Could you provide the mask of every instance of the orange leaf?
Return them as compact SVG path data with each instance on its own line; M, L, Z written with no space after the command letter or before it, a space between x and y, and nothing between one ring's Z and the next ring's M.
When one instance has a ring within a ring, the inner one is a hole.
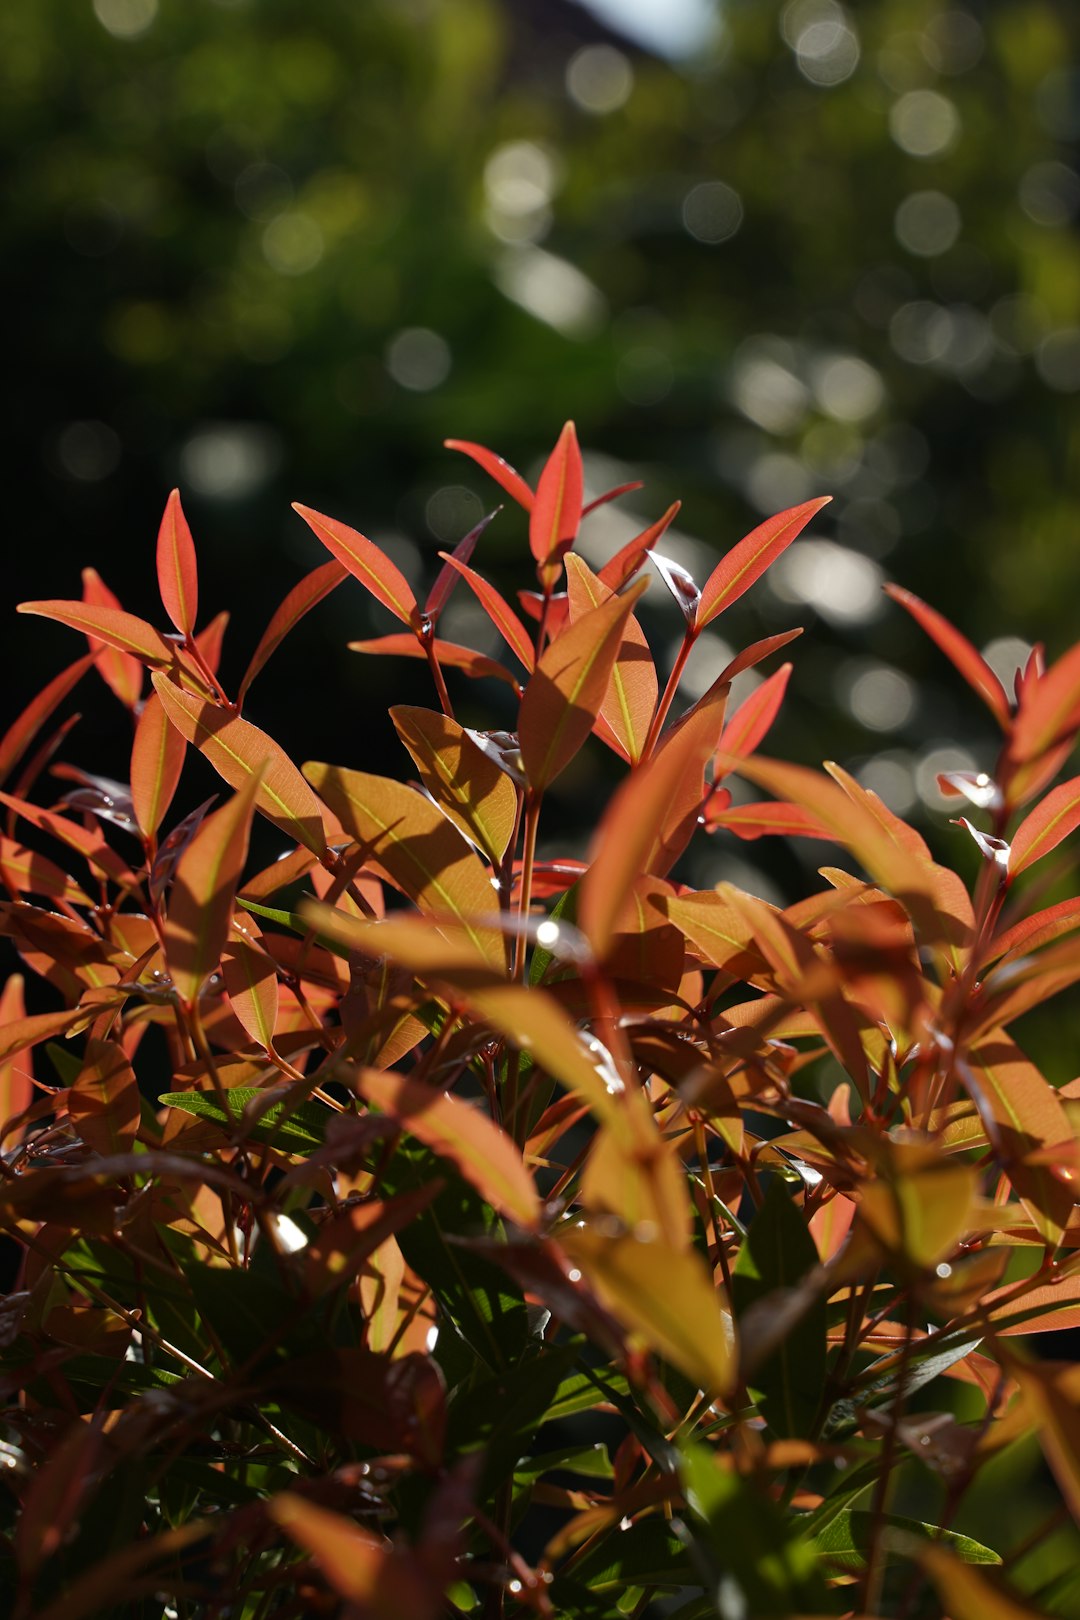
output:
M0 741L0 783L8 776L42 726L82 677L95 663L99 654L94 652L77 660L54 677L29 703L7 730Z
M14 1018L6 1018L0 1026L0 1066L5 1065L16 1055L42 1042L67 1033L78 1025L89 1023L101 1006L88 1010L82 1006L61 1011L26 1016L18 1012ZM5 1008L0 1002L0 1011L11 1012L11 1007Z
M986 705L1005 731L1011 725L1010 704L1001 681L976 648L940 613L909 591L887 583L884 590L893 600L906 609L949 660Z
M178 860L171 888L164 940L167 964L176 990L187 1005L196 1003L206 977L217 969L229 932L236 889L247 853L252 815L261 785L261 769L250 774L244 784L227 803L206 818Z
M247 917L236 924L224 947L221 962L222 975L232 1010L247 1034L265 1050L272 1048L279 1010L279 991L276 961L261 947L259 932L253 918Z
M440 665L459 668L471 678L493 677L517 689L518 681L505 667L494 660L470 648L435 638L430 644ZM350 650L377 656L394 655L426 660L427 656L425 649L414 635L399 632L372 639L347 643Z
M667 916L680 930L702 961L737 978L750 980L766 973L767 967L747 918L733 905L729 895L712 890L665 897L660 903Z
M793 666L788 662L761 683L743 702L726 723L718 746L727 754L743 757L753 754L773 723L781 705Z
M798 535L809 521L832 497L824 497L808 501L771 517L748 534L730 550L714 570L702 589L696 617L696 629L700 631L750 588Z
M1009 756L1020 762L1035 760L1075 731L1080 714L1080 645L1075 645L1055 662L1039 680L1025 682L1009 745Z
M534 649L528 633L517 614L497 589L481 575L451 553L439 552L445 563L464 578L480 602L492 623L527 670L532 671L535 661Z
M403 623L414 627L419 620L419 611L412 589L396 565L372 542L359 532L339 521L322 515L297 503L293 503L293 507L337 560Z
M647 641L635 616L631 614L627 620L622 640L598 715L596 730L627 761L636 765L641 759L658 698L658 685L655 667ZM586 613L610 599L614 592L597 577L579 557L571 553L566 559L570 621L575 623Z
M185 739L167 717L159 695L154 690L147 698L137 721L132 750L130 772L133 807L137 824L144 837L151 838L155 835L171 803L182 772L186 751Z
M289 592L273 615L261 638L240 684L238 701L241 705L252 682L285 638L300 620L332 591L347 575L348 571L342 562L334 559L312 570Z
M122 1047L116 1041L91 1039L87 1045L84 1066L68 1094L68 1113L78 1136L90 1147L103 1156L133 1151L141 1118L140 1094L135 1074Z
M0 1137L9 1121L29 1107L34 1093L31 1062L29 1056L17 1065L9 1058L0 1060ZM25 982L22 973L13 973L8 975L0 991L0 1041L8 1028L24 1021L26 1017L24 987Z
M451 1159L464 1177L493 1208L521 1225L535 1230L540 1220L540 1203L534 1183L513 1140L478 1109L426 1084L396 1074L370 1069L360 1069L355 1076L360 1092L383 1111L401 1122L410 1133L438 1154Z
M969 1050L967 1060L958 1060L957 1070L980 1115L989 1139L1005 1173L1042 1236L1052 1245L1060 1241L1075 1201L1073 1190L1061 1181L1047 1165L1028 1161L1033 1153L1073 1137L1069 1116L1056 1092L1003 1029L997 1029L980 1039Z
M266 1513L300 1546L314 1557L332 1590L350 1602L350 1613L372 1620L434 1620L441 1608L441 1593L414 1560L343 1515L331 1512L296 1494L283 1491L266 1502Z
M993 1577L974 1565L964 1561L932 1541L919 1539L917 1557L936 1588L940 1599L951 1620L1044 1620L1044 1613L1011 1593Z
M573 421L566 423L540 477L530 517L530 548L537 563L540 579L549 587L555 581L559 561L576 539L582 516L583 479L582 462Z
M0 834L0 875L5 883L18 892L34 894L79 905L91 905L89 898L74 880L56 864L34 851Z
M764 801L714 809L710 805L706 811L707 824L710 830L722 828L748 842L763 836L801 836L835 841L835 834L809 811L799 806L778 801Z
M630 586L624 595L613 597L578 620L547 648L526 687L519 716L519 739L528 779L533 789L542 790L557 776L583 744L592 729L605 695L612 669L621 649L626 622L649 581L641 579Z
M198 595L197 563L193 539L182 507L178 489L173 489L169 496L158 534L156 558L158 580L162 603L175 628L186 638L193 634L197 617Z
M50 599L20 603L17 608L18 612L45 617L67 625L108 646L133 655L143 663L155 669L170 668L175 661L177 648L145 621L121 609L88 605L80 601Z
M1009 859L1009 877L1014 877L1055 848L1080 825L1080 777L1075 777L1055 788L1028 814L1012 838Z
M716 746L723 724L730 687L722 677L662 736L656 758L660 759L671 749L678 747L686 765L683 774L675 781L672 795L653 850L647 856L648 870L660 875L666 875L686 848L700 823L707 794L705 767Z
M318 800L284 751L266 733L244 719L184 691L161 675L151 677L169 719L186 740L199 748L230 787L239 788L257 771L262 771L255 808L289 836L321 857L327 845L327 830Z
M449 439L444 441L445 447L466 454L485 470L516 502L528 512L533 510L535 498L532 490L516 471L502 457L474 442Z
M578 1220L557 1229L556 1238L610 1311L628 1329L710 1395L722 1396L731 1391L735 1376L734 1335L731 1319L701 1257L693 1250L676 1248L643 1228L613 1235L602 1219L591 1224Z
M720 679L732 683L737 675L755 666L776 651L799 637L803 632L800 626L789 631L779 633L750 644L736 655L721 673Z
M581 885L578 915L580 924L598 958L607 955L634 878L651 870L650 863L660 852L663 831L686 776L694 778L711 751L710 743L696 728L685 728L650 762L633 773L621 784L599 824L590 851L590 861Z
M601 582L612 589L618 590L642 564L648 552L664 534L681 508L681 501L672 503L662 517L631 540L603 565L598 576Z
M504 856L517 822L517 793L509 777L471 738L464 728L438 711L398 705L388 711L401 739L416 764L424 784L452 822L498 866Z
M1047 1461L1074 1517L1080 1519L1080 1366L1072 1362L1034 1362L1009 1353L1005 1365L1019 1384L1031 1416L1031 1427L1036 1431Z
M480 921L498 908L488 871L442 812L422 795L390 779L310 761L304 767L304 774L339 817L344 828L363 847L365 863L377 865L425 914L456 919L486 962L504 971L507 957L502 932Z
M106 683L123 704L133 710L141 697L143 679L143 667L140 661L129 653L121 652L112 647L104 647L91 636L90 640L91 650L99 652L98 669ZM83 600L87 605L119 610L121 605L117 597L105 584L95 569L87 567L82 570Z

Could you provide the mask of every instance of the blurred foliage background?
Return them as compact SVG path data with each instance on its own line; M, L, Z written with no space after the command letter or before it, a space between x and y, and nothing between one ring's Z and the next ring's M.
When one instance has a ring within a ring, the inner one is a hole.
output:
M678 495L685 504L664 548L702 579L718 555L764 515L819 492L836 498L785 559L718 627L731 646L802 623L786 716L769 748L812 761L838 756L902 812L938 811L936 770L993 761L991 725L942 659L879 588L892 577L951 613L1005 674L1035 638L1056 654L1077 637L1080 342L1080 90L1073 7L1032 0L966 6L922 0L717 0L213 0L25 0L0 11L0 138L12 183L1 227L10 379L7 581L17 596L78 595L80 567L93 562L130 609L157 618L152 542L168 488L179 482L203 557L205 611L233 607L224 673L235 680L276 602L321 552L288 503L297 498L363 528L418 581L499 496L474 466L441 448L446 435L483 440L531 475L568 415L576 418L593 491L638 476L646 488L589 521L584 551L601 559ZM417 666L363 661L343 644L392 625L351 581L317 612L257 684L250 712L298 756L401 769L384 709L389 698L433 702ZM77 649L70 631L9 619L7 694L21 701ZM523 515L507 509L486 533L475 561L510 584L525 584ZM769 893L756 846L705 847L693 879L736 876ZM585 815L611 762L597 745L560 784L565 816ZM117 704L115 739L82 723L73 740L86 767L124 769L125 719ZM643 615L662 662L679 629L659 585ZM695 695L729 656L717 635L696 652L686 690ZM500 693L472 689L459 698L472 723L505 724ZM486 634L463 590L443 624L453 639Z

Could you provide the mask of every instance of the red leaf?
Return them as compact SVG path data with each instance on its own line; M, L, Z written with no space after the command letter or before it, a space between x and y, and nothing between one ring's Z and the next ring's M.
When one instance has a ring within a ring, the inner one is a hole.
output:
M459 668L470 678L493 677L518 689L519 684L514 676L498 662L470 648L436 638L431 645L440 665ZM401 656L426 660L426 650L413 634L398 632L376 638L348 643L349 649L374 656Z
M449 598L459 576L452 564L445 561L429 592L424 608L424 616L435 625ZM486 515L454 546L452 554L453 558L462 563L468 563L480 537L487 527L502 508L498 507Z
M194 640L203 661L209 670L216 675L220 664L224 635L228 625L230 615L226 610L216 615L205 627L194 636Z
M573 421L566 423L539 479L535 501L530 516L530 545L542 583L549 588L557 576L557 564L576 539L582 515L583 474L581 457Z
M1026 762L1037 758L1075 731L1080 717L1080 645L1075 645L1053 664L1042 678L1035 682L1025 681L1021 704L1015 719L1009 752L1017 761Z
M532 671L535 661L534 650L528 633L518 616L498 590L479 574L450 553L440 552L441 556L449 566L464 578L484 608L491 621L526 669Z
M186 751L185 739L167 717L158 694L151 692L138 719L133 742L130 771L132 798L136 821L145 838L155 835L171 803L182 772Z
M632 585L622 597L613 597L578 620L547 648L525 689L519 716L519 741L528 779L533 787L542 790L559 774L585 741L594 724L608 685L611 671L621 648L627 619L649 581L641 580Z
M126 707L134 709L141 695L143 680L143 667L139 660L128 654L111 647L103 647L90 637L91 650L98 653L97 667L105 682ZM117 597L104 583L94 568L84 568L82 572L84 602L91 606L120 609L121 605Z
M762 523L733 547L716 567L702 589L696 628L703 628L739 598L768 568L798 535L810 520L831 498L823 496L786 510Z
M67 625L108 646L130 653L152 668L168 668L175 662L176 648L145 621L120 609L90 606L80 601L50 599L20 603L17 612L45 617Z
M345 578L348 572L343 563L335 559L318 567L305 576L287 595L272 617L251 659L240 685L238 701L241 705L252 682L295 625Z
M603 583L617 590L623 585L642 564L648 551L654 546L671 524L681 507L681 502L675 501L667 510L662 517L631 540L603 565L599 572L599 577Z
M747 758L754 752L770 728L780 708L793 666L786 663L749 695L725 724L719 746L727 754Z
M30 1106L34 1093L31 1062L29 1055L17 1062L11 1058L0 1062L0 1139L8 1122ZM25 1022L26 1016L23 974L11 973L0 990L0 1031Z
M642 481L632 481L612 488L594 499L582 508L582 519L598 508L613 501L624 494L638 490L644 487Z
M474 442L449 439L444 441L445 447L466 454L479 465L527 512L532 512L535 498L531 489L516 471L502 457Z
M193 539L181 505L179 490L173 489L169 496L158 534L156 559L158 583L162 602L168 616L178 631L186 638L192 637L197 617L198 595L197 563Z
M887 583L884 588L890 598L906 609L984 702L1004 730L1008 730L1011 723L1010 704L1001 681L974 646L940 613L909 591Z
M236 889L247 854L251 821L263 774L261 765L227 803L205 819L178 861L170 894L168 915L164 931L166 958L175 988L187 1005L196 1003L206 978L217 969L229 932Z
M419 618L419 611L411 588L398 568L376 545L359 532L339 521L322 515L297 503L293 503L293 508L337 559L356 578L404 624L415 627Z
M836 835L808 810L797 805L775 801L766 801L706 812L709 829L723 828L748 841L767 835L802 836L835 841Z
M689 748L687 766L673 791L655 850L650 854L648 869L659 875L666 875L686 848L699 824L707 794L705 765L716 747L723 724L729 687L725 680L720 679L663 735L656 757L660 758L671 748L684 746L679 740L689 733L697 739L697 745Z
M77 660L54 677L31 701L11 725L0 740L0 783L10 774L42 726L87 671L92 668L99 654L92 653Z
M775 651L786 645L803 633L802 628L798 627L792 630L759 640L741 651L724 669L721 678L732 683L737 675L755 666Z

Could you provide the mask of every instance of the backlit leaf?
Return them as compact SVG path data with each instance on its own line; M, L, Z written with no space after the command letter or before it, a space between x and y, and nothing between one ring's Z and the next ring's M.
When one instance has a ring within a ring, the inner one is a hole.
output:
M373 1620L400 1620L405 1614L414 1620L434 1620L441 1606L441 1591L426 1577L420 1564L345 1516L328 1510L294 1493L281 1492L269 1500L266 1512L296 1542L314 1557L332 1590L355 1606L355 1612Z
M465 646L434 638L430 645L440 665L459 668L471 678L493 677L516 688L518 681L505 667L489 657ZM350 650L377 656L402 656L426 661L427 653L415 635L399 632L376 638L348 643Z
M85 1062L75 1083L68 1092L68 1112L77 1133L85 1143L103 1156L133 1151L141 1117L141 1101L135 1073L123 1049L117 1042L109 1040L90 1040L87 1044Z
M41 728L88 670L92 668L98 655L93 653L77 660L59 673L37 694L10 725L0 741L0 783L7 778Z
M540 476L530 516L530 548L537 563L539 576L549 586L555 582L558 562L576 539L582 516L583 481L582 460L573 422L567 422Z
M174 488L169 497L158 533L156 558L159 589L165 611L177 630L186 637L192 636L197 618L198 594L197 565L194 543L181 503L179 491Z
M134 812L140 830L147 839L155 836L171 803L182 772L186 751L185 738L168 718L159 695L155 690L147 698L137 721L131 754L130 781Z
M1043 1620L1043 1614L976 1567L956 1556L935 1540L918 1547L917 1557L931 1580L946 1611L952 1620Z
M642 579L630 586L625 594L611 599L587 613L548 646L525 689L519 719L519 740L529 782L534 789L542 790L562 771L591 732L605 695L612 669L622 644L626 622L648 582Z
M140 660L113 647L104 646L90 637L91 648L99 651L97 667L105 682L126 707L134 709L141 695L143 680L143 666ZM87 567L82 570L83 600L89 605L117 610L122 608L118 598L105 584L95 569Z
M444 562L431 587L424 605L424 615L434 626L445 607L459 577L452 562ZM486 515L455 545L451 554L455 562L468 564L479 538L502 508L498 507Z
M1012 838L1009 859L1009 873L1014 877L1055 848L1080 825L1080 777L1076 777L1054 788L1025 818Z
M528 512L532 511L535 498L532 490L514 469L500 456L476 443L447 438L444 442L445 447L465 453L479 465L522 507Z
M748 842L764 836L797 836L836 841L836 835L808 810L800 806L779 801L763 801L713 809L707 805L705 813L707 824L711 831L721 828Z
M307 613L327 596L347 576L348 571L342 562L335 559L319 566L306 575L286 596L273 615L254 652L240 684L238 702L242 704L247 692L255 678L285 638Z
M773 723L782 702L793 666L785 663L756 688L726 721L719 746L726 754L744 757L753 754Z
M909 613L949 660L987 706L1003 730L1010 726L1010 704L1001 681L976 648L940 613L909 591L891 584L886 584L885 592Z
M328 517L294 502L294 509L343 566L356 578L396 617L407 625L415 625L419 617L419 611L411 588L399 569L377 546L358 531L335 519Z
M523 1227L534 1228L539 1224L540 1206L536 1188L512 1139L478 1109L435 1088L400 1075L363 1068L355 1076L360 1092L437 1154L450 1159L464 1177L491 1206Z
M591 1223L576 1219L557 1229L557 1240L600 1298L622 1324L691 1379L695 1386L716 1397L730 1392L734 1375L734 1335L731 1319L702 1260L694 1250L679 1250L643 1229L633 1232L612 1232L603 1218Z
M969 1060L959 1063L959 1073L982 1118L987 1134L1004 1170L1042 1235L1051 1243L1059 1242L1075 1202L1075 1193L1044 1164L1028 1162L1029 1154L1073 1137L1069 1116L1056 1092L1004 1030L995 1030L978 1040L970 1050Z
M1024 686L1022 699L1014 722L1009 749L1010 756L1023 763L1037 759L1072 734L1080 717L1080 644L1071 648L1049 668L1041 679Z
M9 887L20 893L29 893L87 907L91 902L80 886L51 860L0 834L0 876Z
M0 1134L8 1121L29 1107L34 1095L31 1060L29 1055L19 1060L13 1057L0 1058ZM26 1020L24 977L21 973L10 973L0 989L0 1043L4 1038L4 1032Z
M279 1012L279 990L276 961L261 946L257 926L250 919L241 925L237 924L224 947L221 959L222 976L232 1010L248 1035L265 1050L272 1046Z
M824 497L805 502L768 519L748 534L729 551L713 571L702 589L696 624L699 631L723 612L755 582L798 535L810 520L832 497Z
M256 770L226 804L205 819L179 859L172 884L164 936L167 965L178 993L189 1006L197 1000L207 975L216 970L229 932L236 889L247 853L252 814L261 783L261 771Z
M212 765L229 785L238 789L257 771L262 771L255 807L290 837L320 855L326 850L327 834L318 800L283 750L267 734L249 722L182 690L162 676L152 677L166 713L181 735L206 755Z
M363 848L365 861L384 870L393 883L430 916L451 918L459 922L485 960L501 970L507 965L503 933L474 919L489 916L498 906L486 867L439 810L421 795L390 779L314 762L304 765L304 774L341 820L342 825Z
M672 503L662 517L628 542L602 566L598 576L602 583L614 590L619 590L641 565L649 551L653 548L671 524L681 507L681 501Z
M641 758L657 702L658 685L655 667L647 641L635 617L632 613L626 622L622 641L598 715L597 730L629 762L636 764ZM573 623L615 594L575 554L566 557L570 618Z
M176 648L149 624L136 616L116 608L92 606L80 601L64 600L40 600L18 604L17 612L46 617L64 624L112 647L133 655L154 670L168 668L175 662Z
M453 553L440 552L443 561L466 581L483 607L492 623L526 669L532 671L535 661L533 645L528 633L517 614L497 589L480 574L456 558Z
M388 710L397 730L417 766L424 784L451 820L470 840L479 845L495 866L502 860L516 825L518 796L509 777L472 739L464 728L438 711L398 705Z

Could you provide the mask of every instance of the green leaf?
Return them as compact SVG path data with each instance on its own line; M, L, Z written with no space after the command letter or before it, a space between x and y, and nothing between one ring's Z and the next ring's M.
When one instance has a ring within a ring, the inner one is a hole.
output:
M763 1414L774 1433L782 1438L806 1437L812 1434L826 1377L827 1311L825 1299L819 1294L783 1336L780 1345L751 1372L750 1382L760 1393ZM779 1178L772 1179L763 1204L752 1221L732 1278L733 1300L739 1322L751 1307L782 1290L792 1290L818 1263L818 1253L807 1227Z
M814 1544L819 1555L848 1569L861 1570L866 1567L865 1550L868 1546L874 1516L870 1511L844 1509L815 1537ZM950 1531L942 1531L932 1525L893 1514L884 1514L884 1525L920 1539L929 1539L946 1548L966 1563L990 1565L1002 1563L1000 1555L970 1537ZM886 1535L883 1543L886 1556L896 1556L896 1543Z
M305 1152L322 1145L327 1124L332 1116L329 1110L309 1100L295 1101L286 1096L260 1112L257 1120L246 1125L246 1135L251 1139L291 1152ZM243 1112L254 1099L266 1096L266 1091L248 1087L236 1087L226 1091L230 1111L228 1117L215 1093L196 1091L163 1094L159 1099L159 1105L175 1108L229 1129L241 1123Z
M581 1349L575 1342L522 1357L505 1373L476 1382L451 1401L447 1437L447 1455L466 1454L483 1448L485 1455L481 1489L489 1495L509 1476L522 1456L528 1453L541 1426L550 1421L558 1393Z
M641 1518L624 1531L616 1527L599 1542L597 1546L574 1566L574 1579L598 1594L620 1590L631 1585L666 1589L695 1584L696 1571L685 1546L668 1521L659 1515Z

